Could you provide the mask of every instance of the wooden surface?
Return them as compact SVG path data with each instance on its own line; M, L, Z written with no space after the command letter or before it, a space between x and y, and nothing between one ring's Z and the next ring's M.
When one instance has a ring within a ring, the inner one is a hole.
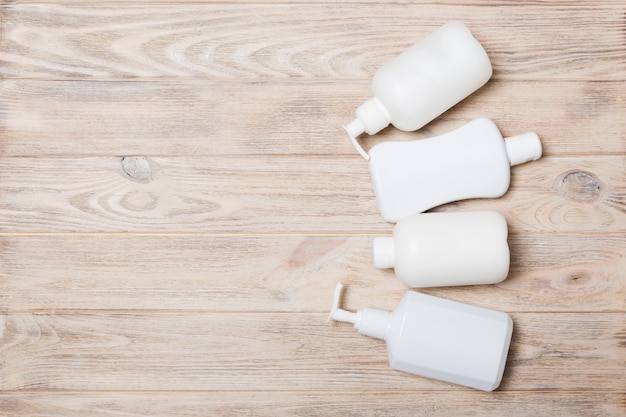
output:
M626 416L626 5L622 0L402 2L306 2L114 1L0 1L0 416L465 416ZM492 286L427 289L427 293L509 312L516 324L503 383L495 393L485 393L389 370L384 342L360 336L348 325L325 322L336 282L346 284L345 307L393 309L407 289L390 271L375 270L371 257L371 237L389 234L393 227L379 217L367 167L340 128L370 94L370 78L380 65L449 20L464 20L487 50L495 71L490 83L418 132L407 133L391 128L361 141L366 149L383 140L412 140L446 132L482 115L493 119L506 136L533 130L542 138L544 158L513 169L511 188L504 198L466 201L439 207L438 211L497 209L507 216L512 269L507 280Z

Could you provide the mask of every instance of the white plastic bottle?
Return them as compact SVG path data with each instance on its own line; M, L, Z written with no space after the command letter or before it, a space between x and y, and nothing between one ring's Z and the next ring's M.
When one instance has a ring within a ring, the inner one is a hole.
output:
M335 291L334 304L329 317L335 320L353 323L359 333L386 341L390 365L393 369L466 386L485 391L492 391L498 387L502 378L511 339L513 324L511 319L506 313L473 306L411 291L407 293L398 306L393 312L368 308L362 309L355 313L338 308L342 285L338 284Z
M510 255L507 239L508 233L506 221L503 215L495 211L468 211L466 212L444 212L416 214L402 219L395 226L392 237L378 237L373 240L374 265L378 268L394 268L397 277L411 287L424 287L493 284L505 279L509 271Z
M425 211L437 206L454 201L473 198L493 198L502 196L508 189L510 182L510 167L527 161L539 159L542 153L541 143L536 133L526 133L504 139L494 122L485 118L478 118L451 132L431 138L404 142L381 142L369 150L369 168L380 211L383 218L390 222L395 222L407 216Z
M401 130L412 131L419 129L486 83L492 75L492 67L486 52L479 42L475 39L466 25L460 22L449 22L393 59L378 70L373 78L372 85L374 97L367 101L356 110L356 119L344 127L352 138L364 132L372 135L380 131L391 123Z

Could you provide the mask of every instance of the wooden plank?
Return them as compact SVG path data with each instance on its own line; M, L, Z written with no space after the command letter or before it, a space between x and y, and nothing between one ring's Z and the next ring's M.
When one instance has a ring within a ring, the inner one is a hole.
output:
M525 2L526 7L533 7L538 8L546 6L549 7L572 8L581 9L597 7L616 6L624 5L621 0L602 0L600 6L598 2L591 2L588 0L533 0ZM310 4L311 0L266 0L262 1L256 0L238 0L231 2L225 2L221 0L168 0L167 4L200 5L210 5L215 4L230 3L234 5L245 4L266 4L277 5L298 3ZM123 4L128 5L129 2L121 0L65 0L60 4L69 5L84 5ZM58 0L7 0L6 3L19 4L59 4ZM357 4L355 5L372 3L381 4L394 4L394 0L348 0L341 3ZM519 0L490 0L489 5L494 7L513 6L519 6ZM483 4L478 0L456 0L453 5L460 6L474 6ZM421 5L440 5L440 0L412 0L410 4ZM159 3L152 0L133 0L132 4L140 4L145 3L152 4ZM319 0L314 3L328 3L333 4L333 1L327 0Z
M417 409L421 415L434 415L445 417L475 416L477 409L490 415L532 417L539 415L549 415L553 417L589 416L624 417L626 398L623 393L589 391L573 392L559 392L513 391L485 393L465 390L435 391L394 391L390 392L354 391L330 391L303 392L294 391L268 392L260 391L238 392L208 391L198 392L100 393L82 392L40 393L36 392L18 393L0 393L0 408L9 415L27 415L33 417L49 417L53 416L82 417L88 414L93 417L106 417L114 415L165 417L192 417L219 416L230 417L235 415L289 417L296 415L311 416L323 415L327 417L353 415L367 417L390 415L401 417L414 417Z
M319 81L233 82L229 81L97 82L90 81L46 82L4 80L0 84L0 131L3 135L2 150L4 156L142 155L157 156L183 156L287 154L357 155L341 126L353 119L355 110L370 94L370 81ZM622 116L626 111L626 82L595 83L591 82L503 82L493 81L418 132L403 133L391 126L376 136L359 139L366 149L383 140L412 140L446 133L477 117L491 117L506 137L533 130L541 136L545 156L581 155L616 153L626 154L626 121ZM542 111L538 113L536 104L542 102Z
M334 287L340 281L347 285L344 302L346 308L356 309L369 305L392 310L408 288L390 271L374 269L372 258L372 239L368 237L207 236L203 235L64 235L0 236L0 311L114 310L141 309L154 310L328 312ZM626 238L624 234L602 235L534 235L510 236L511 266L508 278L497 285L423 289L427 293L468 303L511 312L626 311Z
M385 342L359 335L350 325L326 323L326 314L262 313L178 313L174 312L147 314L102 312L95 314L19 314L3 316L0 350L4 364L0 371L0 390L217 390L224 391L255 390L340 390L375 390L379 392L405 390L454 389L452 385L398 372L388 368ZM625 314L621 313L543 314L518 313L512 316L516 326L501 390L585 390L622 391L626 383L624 338L626 334Z
M209 233L320 233L343 234L388 232L393 226L380 218L365 161L356 156L349 158L305 157L272 157L166 158L0 158L0 232L162 232ZM624 177L619 175L625 156L607 157L589 158L584 162L569 158L547 158L515 168L511 189L502 198L469 200L444 206L439 210L498 210L506 214L511 232L622 232L626 230Z
M80 78L175 77L334 78L370 77L380 65L449 20L464 20L473 30L492 58L496 79L552 79L623 80L626 66L622 58L626 50L623 40L623 4L619 3L570 7L558 3L532 7L513 3L502 7L486 7L482 5L402 4L251 4L165 5L151 4L71 5L19 4L3 4L3 26L0 58L3 62L1 77Z

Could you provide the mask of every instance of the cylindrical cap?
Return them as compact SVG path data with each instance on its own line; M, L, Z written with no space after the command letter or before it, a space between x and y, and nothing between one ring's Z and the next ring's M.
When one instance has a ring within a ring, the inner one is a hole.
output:
M357 119L349 124L347 128L353 136L357 136L365 131L370 135L374 135L390 124L390 116L382 103L375 97L370 99L357 108L356 113Z
M378 237L373 239L373 253L374 263L375 267L380 269L393 268L395 265L395 245L393 237Z
M542 146L538 136L534 133L530 132L506 138L505 143L506 149L511 166L516 165L530 161L539 159L542 154Z

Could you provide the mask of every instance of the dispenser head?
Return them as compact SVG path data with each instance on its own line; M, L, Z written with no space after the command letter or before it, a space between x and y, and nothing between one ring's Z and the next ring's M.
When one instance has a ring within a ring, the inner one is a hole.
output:
M349 137L352 143L359 153L364 159L369 160L369 155L363 150L356 138L365 132L372 136L390 124L390 116L383 104L375 97L370 99L356 109L356 118L351 122L343 126Z
M338 283L335 288L333 301L333 305L329 314L328 321L331 319L338 321L353 323L356 327L358 320L358 315L359 314L344 310L339 307L343 287L342 283Z
M391 317L391 313L383 310L368 308L360 310L356 313L344 310L339 307L343 286L340 282L335 288L333 303L328 320L332 319L338 321L353 323L360 334L380 339L386 340L387 330L390 324Z
M354 121L347 125L348 131L356 137L364 132L370 135L374 135L389 125L391 118L386 108L378 98L374 97L368 100L356 109L356 114L357 118Z

